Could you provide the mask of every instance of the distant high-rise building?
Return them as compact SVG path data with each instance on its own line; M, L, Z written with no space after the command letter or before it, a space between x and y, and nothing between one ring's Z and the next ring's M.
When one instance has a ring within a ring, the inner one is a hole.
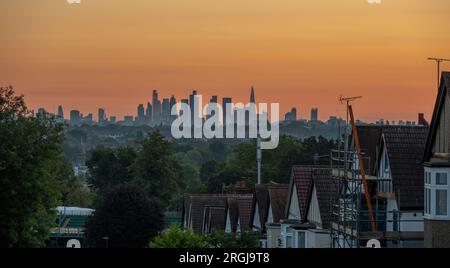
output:
M153 95L152 93L153 100L152 98L153 108L153 123L159 125L161 122L161 114L162 112L161 107L161 103L158 98L158 94L157 90L153 90Z
M115 124L117 120L116 116L110 116L110 122L111 124Z
M213 95L210 100L209 103L212 104L217 104L218 102L218 97L215 95ZM211 115L206 115L205 118L208 119L215 115L215 112L213 111L211 111Z
M173 115L171 114L173 107L177 105L177 103L176 99L174 95L172 95L170 99L170 103L169 101L170 106L170 110L169 112L170 116L170 120L171 122L176 119L176 115Z
M150 102L147 102L146 114L144 115L146 115L146 119L147 123L151 124L152 120L153 112L153 108Z
M136 121L138 124L144 124L145 122L146 117L145 116L145 111L144 106L143 104L139 104L137 108L137 112Z
M106 120L105 112L104 108L99 108L98 111L98 122L99 124L103 124Z
M232 98L231 98L226 97L222 98L222 106L223 118L224 132L225 130L225 129L227 121L227 114L231 112L232 111L228 111L227 104L231 104L232 102Z
M170 111L171 113L170 104L170 99L166 98L164 98L162 102L162 120L163 124L169 124L170 118Z
M285 121L296 121L297 119L297 110L294 106L290 111L285 114Z
M255 97L254 88L255 87L251 86L250 101L250 103L255 103Z
M311 111L311 121L318 121L318 108L312 108Z
M82 116L82 122L86 124L92 124L93 122L93 115L94 114L90 113L85 117Z
M78 125L81 124L81 115L80 111L76 110L71 110L70 113L70 124L74 125Z
M62 105L59 105L58 108L57 113L57 117L60 119L64 120L64 114Z

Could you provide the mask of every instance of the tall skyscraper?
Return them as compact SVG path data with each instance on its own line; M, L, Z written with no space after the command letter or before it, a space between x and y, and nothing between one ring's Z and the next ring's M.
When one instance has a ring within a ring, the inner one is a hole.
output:
M82 122L86 124L92 124L93 122L93 115L94 114L90 113L85 117L81 116L82 118Z
M171 112L173 108L173 107L177 105L177 103L176 99L174 95L172 95L170 99L170 109L169 113L170 115L170 123L172 123L174 119L175 120L177 116L176 115L172 115Z
M218 97L215 95L213 95L210 100L209 103L212 104L217 104L218 102ZM213 111L212 110L211 115L207 115L205 116L206 120L207 120L215 115L215 112Z
M106 119L105 115L105 111L104 108L99 108L98 111L98 123L101 124L105 123Z
M318 121L318 108L312 108L311 111L311 121Z
M296 121L297 119L297 110L294 106L289 113L288 111L285 115L285 120L288 121Z
M254 88L255 87L251 86L250 101L250 103L255 103L255 97Z
M167 125L168 123L169 125L170 117L170 100L168 98L164 98L162 102L162 123Z
M145 116L145 111L144 106L143 104L139 104L137 108L137 112L136 123L139 124L144 124L145 122L146 117Z
M227 104L231 104L232 102L232 98L224 97L222 100L222 107L223 117L223 121L222 123L224 127L224 131L226 126L227 121L226 118L227 118L227 114L229 113L227 108Z
M146 120L147 124L151 124L152 123L153 109L153 108L149 101L147 104L146 112L145 116L146 114Z
M191 114L194 114L194 110L197 108L194 106L195 102L196 101L194 101L197 96L197 91L195 90L194 89L191 95L189 95L189 105L191 110Z
M81 124L81 115L80 111L76 110L71 110L70 113L70 124L73 125L77 125Z
M57 117L60 119L64 120L64 114L62 105L59 105L58 108L57 113Z
M153 101L152 99L153 105L153 124L159 125L161 122L161 103L158 98L158 94L157 90L153 90Z

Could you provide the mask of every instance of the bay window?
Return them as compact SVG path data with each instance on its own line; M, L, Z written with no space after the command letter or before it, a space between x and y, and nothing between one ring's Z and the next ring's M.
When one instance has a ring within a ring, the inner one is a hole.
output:
M450 169L446 168L425 168L425 177L424 181L425 186L424 199L424 210L425 218L429 219L438 220L450 220L450 210L449 212L450 204L450 185L449 181L450 173Z

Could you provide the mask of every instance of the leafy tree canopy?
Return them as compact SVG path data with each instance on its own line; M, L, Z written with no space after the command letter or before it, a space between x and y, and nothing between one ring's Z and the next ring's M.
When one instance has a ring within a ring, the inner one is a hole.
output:
M105 243L104 239L107 238L109 247L118 248L143 248L147 246L150 240L158 234L163 228L163 224L164 218L163 213L163 209L158 200L149 198L146 192L140 186L129 184L116 186L99 201L94 214L88 219L86 227L86 237L88 244L92 247L103 247Z
M63 138L61 125L57 124L54 119L50 117L38 118L31 116L27 109L23 96L16 96L12 87L0 88L0 219L0 247L42 247L49 236L49 232L55 221L56 213L54 209L59 203L63 189L63 185L59 180L61 165L63 160L61 146Z

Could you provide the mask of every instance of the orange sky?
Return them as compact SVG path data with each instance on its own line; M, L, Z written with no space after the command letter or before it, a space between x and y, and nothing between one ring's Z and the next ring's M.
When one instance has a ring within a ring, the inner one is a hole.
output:
M308 117L311 107L318 106L320 119L327 119L330 114L345 116L345 108L337 102L339 95L364 95L363 99L354 104L358 118L371 121L382 118L415 120L418 112L423 111L430 119L436 91L435 64L427 61L427 57L450 57L450 0L383 0L383 4L371 5L365 0L85 0L79 5L70 5L64 0L0 0L0 85L14 85L17 92L25 94L27 103L34 109L43 106L54 112L58 104L63 104L67 117L69 109L79 108L85 114L96 111L99 106L105 107L108 115L136 114L136 105L151 99L151 89L158 89L162 96L176 95L178 99L185 97L195 88L207 98L213 93L221 96L231 96L236 100L247 102L251 83L255 85L257 102L279 102L283 113L293 106L298 107L302 118ZM450 64L446 64L443 69L450 70Z

